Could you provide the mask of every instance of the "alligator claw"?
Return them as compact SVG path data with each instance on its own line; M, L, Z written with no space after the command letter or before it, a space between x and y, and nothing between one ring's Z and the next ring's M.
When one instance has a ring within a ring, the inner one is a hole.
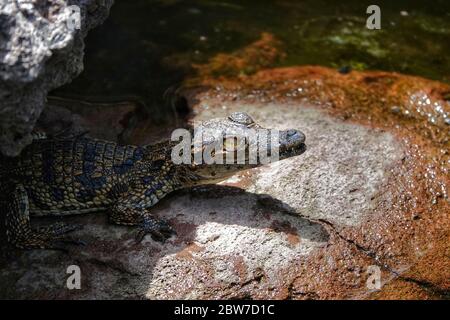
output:
M159 220L151 217L146 217L140 226L140 230L138 232L136 236L136 241L139 243L144 239L145 235L150 234L153 240L160 242L165 242L168 238L177 233L173 229L167 222L163 220Z

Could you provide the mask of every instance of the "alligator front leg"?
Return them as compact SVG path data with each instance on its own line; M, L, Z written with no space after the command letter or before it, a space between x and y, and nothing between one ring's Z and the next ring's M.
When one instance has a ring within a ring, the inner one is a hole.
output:
M80 242L62 237L66 233L79 229L79 226L70 226L60 223L54 224L48 227L42 228L38 230L34 230L31 228L29 212L29 202L27 193L25 189L22 185L17 185L10 195L10 199L6 202L6 232L8 241L17 247L24 249L44 249L65 250L65 248L60 245L64 243L72 243L79 244Z
M169 224L169 223L164 220L156 218L150 213L148 208L144 208L136 204L124 204L122 203L115 206L111 209L109 217L111 221L117 224L139 226L139 230L136 236L137 242L141 242L145 236L145 235L150 234L153 240L163 242L168 238L172 236L175 232Z

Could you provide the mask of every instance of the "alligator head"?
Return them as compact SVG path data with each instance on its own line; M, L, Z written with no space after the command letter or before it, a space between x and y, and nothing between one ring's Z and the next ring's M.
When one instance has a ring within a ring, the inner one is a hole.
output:
M185 162L179 165L186 180L185 184L194 185L214 183L224 180L239 171L257 167L264 164L285 159L302 154L306 150L305 141L305 136L301 131L294 129L280 131L264 128L255 122L246 112L236 112L225 118L214 119L195 124L191 144L183 151L189 154ZM181 148L173 147L172 152L172 162L174 156L179 155Z

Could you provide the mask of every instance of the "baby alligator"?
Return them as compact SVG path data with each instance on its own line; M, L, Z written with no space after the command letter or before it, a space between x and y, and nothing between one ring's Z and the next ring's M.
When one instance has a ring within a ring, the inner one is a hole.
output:
M88 138L84 135L71 138L51 138L43 137L34 141L16 158L0 157L0 210L4 211L6 216L6 231L8 241L19 248L30 249L40 248L47 249L59 249L64 242L72 241L65 234L76 229L72 226L59 223L38 229L33 229L30 224L30 216L58 216L87 213L96 211L107 210L111 221L123 225L133 225L139 227L138 240L142 240L146 234L150 234L154 240L162 241L173 234L173 230L168 223L153 216L150 212L150 208L166 195L174 190L197 185L213 183L224 179L239 171L259 166L250 161L249 152L245 152L245 161L222 164L199 162L175 164L172 160L172 150L179 142L167 141L148 146L119 145L113 142ZM201 150L220 139L222 146L218 153L225 157L229 153L236 154L235 142L231 148L227 140L231 131L235 136L244 138L246 150L250 148L250 139L246 139L255 129L270 132L254 122L252 118L245 113L237 112L224 119L214 119L200 123L197 127L203 130ZM305 135L297 130L280 131L279 140L279 160L301 154L305 149ZM196 144L188 149L192 160L199 150Z

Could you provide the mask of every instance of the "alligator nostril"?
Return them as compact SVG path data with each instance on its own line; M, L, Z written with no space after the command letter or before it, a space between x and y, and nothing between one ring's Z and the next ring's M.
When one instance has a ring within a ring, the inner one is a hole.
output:
M286 131L286 139L295 141L296 142L304 143L305 139L305 136L301 131L293 129L290 129Z

